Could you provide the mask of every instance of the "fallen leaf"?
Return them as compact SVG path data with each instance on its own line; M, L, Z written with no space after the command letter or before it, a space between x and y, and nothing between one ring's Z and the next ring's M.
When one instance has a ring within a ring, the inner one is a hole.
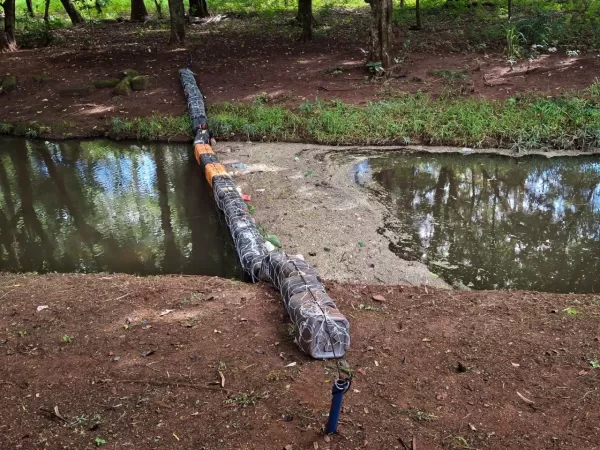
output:
M324 437L324 441L327 443L329 443L331 439L328 435L325 435Z
M517 368L520 367L520 364L516 363L511 363L513 367Z
M154 352L154 350L148 350L141 352L141 356L144 357L146 357L152 355Z
M422 341L425 342L432 342L432 339L428 338L423 338Z
M167 309L163 311L159 314L160 317L161 315L161 317L166 315L174 311L175 310L169 309Z
M373 295L372 298L374 301L381 302L386 302L387 300L381 295Z
M364 369L360 368L356 371L359 371L357 372L364 376L366 376L366 371Z
M283 367L293 367L297 365L297 362L292 362L290 363Z
M476 427L474 425L470 423L469 422L469 426L472 431L477 431Z
M42 306L38 306L36 309L37 312L40 312L44 310L49 308L49 306L47 305L40 305Z

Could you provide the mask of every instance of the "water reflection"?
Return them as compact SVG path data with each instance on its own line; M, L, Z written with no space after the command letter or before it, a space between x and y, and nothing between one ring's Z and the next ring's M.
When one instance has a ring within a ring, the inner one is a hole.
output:
M102 271L144 274L173 273L205 274L231 277L238 274L234 250L225 228L220 221L207 185L199 167L190 157L188 146L156 145L139 146L103 141L53 143L0 138L0 271L24 271L93 272Z
M401 257L425 262L432 271L452 283L477 289L527 289L555 292L600 292L600 210L600 160L596 158L561 158L557 159L535 158L517 160L503 157L442 155L433 156L407 155L370 160L374 177L388 192L392 213L401 222L397 229L401 239L392 246Z

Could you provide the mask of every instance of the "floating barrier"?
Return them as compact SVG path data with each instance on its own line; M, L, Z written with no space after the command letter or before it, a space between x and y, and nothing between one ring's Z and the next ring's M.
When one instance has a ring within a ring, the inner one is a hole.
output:
M316 359L341 358L350 346L349 323L328 295L315 269L300 258L289 256L282 252L268 252L263 238L257 228L240 193L224 166L220 163L211 146L211 134L209 130L203 97L192 72L188 69L180 69L180 78L187 100L194 136L194 152L196 160L203 170L208 183L212 187L216 205L223 214L234 243L242 268L252 281L264 281L272 284L280 293L286 310L296 329L295 341L302 350Z

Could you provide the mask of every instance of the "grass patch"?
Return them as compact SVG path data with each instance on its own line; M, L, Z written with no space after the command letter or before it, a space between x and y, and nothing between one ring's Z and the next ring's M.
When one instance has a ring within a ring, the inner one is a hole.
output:
M208 113L212 130L222 138L242 138L257 141L301 141L325 144L394 144L419 143L433 145L450 145L476 147L498 147L520 149L587 149L600 147L600 106L591 100L577 97L543 98L522 98L498 101L464 98L448 98L434 99L422 93L383 101L373 102L365 106L350 105L339 101L306 103L293 110L281 106L252 103L220 103L211 106Z
M174 139L181 139L192 135L191 123L188 114L179 116L157 115L144 118L136 118L132 120L124 120L117 118L111 118L109 125L109 133L111 137L120 138L134 138L142 140L168 141Z
M245 407L255 405L259 398L252 393L249 394L245 393L241 393L241 394L233 396L226 400L224 404L231 405L235 405Z
M465 70L442 69L438 69L433 71L433 75L444 80L448 82L453 82L467 79L468 75Z
M322 102L307 102L294 109L259 102L245 103L220 103L211 105L208 111L209 125L217 138L260 141L309 142L321 144L371 145L395 145L416 144L511 148L515 150L539 149L585 150L600 148L600 107L594 100L577 97L540 98L526 97L498 101L457 97L433 99L424 93L369 103L365 106L346 104L340 101ZM191 127L188 115L178 116L155 116L125 120L114 118L109 123L109 135L118 138L135 138L143 140L186 140L191 138Z

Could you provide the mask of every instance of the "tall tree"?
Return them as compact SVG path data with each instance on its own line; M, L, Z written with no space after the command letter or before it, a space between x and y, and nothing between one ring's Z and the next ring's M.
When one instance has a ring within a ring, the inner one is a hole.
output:
M421 13L420 4L420 0L416 0L415 6L416 22L415 28L416 30L420 30L422 28Z
M145 5L144 0L131 0L131 13L130 17L131 21L143 22L147 19L148 13Z
M3 29L0 27L0 52L12 51L16 50L15 27L15 0L4 0L4 2L0 3L4 11L4 24Z
M49 21L49 14L50 0L45 0L45 1L44 20L47 25Z
M33 18L35 15L33 7L32 0L26 0L26 5L29 16Z
M369 62L380 62L384 68L391 66L393 61L392 30L392 25L393 5L392 0L364 0L370 5L371 9L370 50L368 57Z
M305 41L312 39L312 21L313 17L312 10L312 0L298 0L298 19L302 27L302 31L300 36L300 40Z
M174 44L179 43L183 43L185 40L186 29L185 28L185 14L183 0L169 0L170 21L171 29L171 34L170 41Z
M193 17L198 17L203 18L209 16L206 0L189 0L189 15Z
M85 22L83 18L79 12L75 7L71 1L72 0L61 0L61 2L65 10L69 16L73 25L77 25Z

